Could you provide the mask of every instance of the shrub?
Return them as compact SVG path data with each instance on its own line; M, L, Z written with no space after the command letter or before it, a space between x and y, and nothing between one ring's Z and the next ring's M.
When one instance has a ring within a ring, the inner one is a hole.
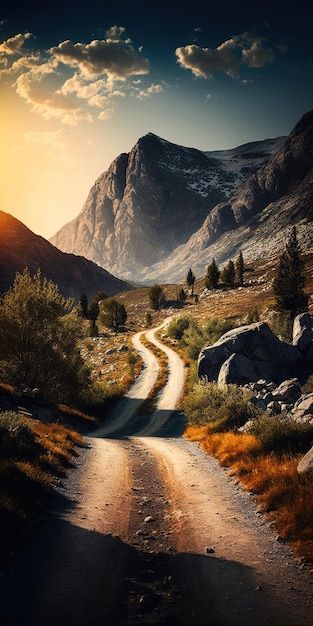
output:
M189 316L180 316L173 319L172 319L167 328L167 332L168 336L177 340L181 339L184 333L184 332L189 326L191 322L191 317Z
M260 442L264 452L275 452L276 454L305 453L311 447L313 440L313 426L307 423L297 423L294 420L283 415L274 416L262 414L259 418L253 421L248 431L257 437Z
M81 330L81 321L71 299L65 299L59 292L57 285L43 277L39 271L32 277L26 268L22 275L17 273L12 287L3 297L0 307L0 372L2 380L12 385L18 389L38 387L46 398L58 401L77 399L81 388L87 388L90 382L86 377L86 373L83 369L83 361L77 349L77 343Z
M251 393L247 390L235 385L229 385L224 388L220 388L215 382L205 383L199 382L194 385L192 390L183 401L183 409L187 416L190 424L201 426L202 425L208 425L210 432L221 432L226 430L235 429L242 425L251 418L255 417L259 414L257 409L250 403Z
M25 419L22 415L13 411L5 411L0 414L0 445L1 455L11 456L14 455L28 455L35 444L35 437L33 432Z
M212 318L203 326L199 326L198 321L191 317L188 327L185 330L182 337L182 347L190 359L195 360L198 358L200 352L205 345L212 345L225 333L233 327L234 323L230 320L219 318Z

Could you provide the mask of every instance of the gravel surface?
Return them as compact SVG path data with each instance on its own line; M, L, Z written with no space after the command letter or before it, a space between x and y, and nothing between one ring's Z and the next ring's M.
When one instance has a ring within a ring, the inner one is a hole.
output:
M313 622L313 576L293 556L288 546L278 541L275 531L257 510L251 495L241 489L216 460L206 455L197 445L182 438L182 418L175 412L176 400L171 393L162 397L150 423L142 415L139 420L135 410L143 398L136 395L122 400L120 414L127 410L114 433L113 421L86 440L86 444L68 477L60 486L54 509L43 522L37 539L22 552L11 571L1 576L1 625L6 626L129 626L134 625L237 626L310 626ZM142 370L152 385L148 365ZM169 378L176 369L173 358ZM140 396L145 396L147 390L142 386Z

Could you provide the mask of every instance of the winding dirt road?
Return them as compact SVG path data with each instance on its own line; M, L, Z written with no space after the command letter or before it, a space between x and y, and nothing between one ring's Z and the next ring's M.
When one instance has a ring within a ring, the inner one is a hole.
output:
M176 354L156 340L154 331L147 331L146 337L167 353L168 362L168 380L159 398L153 415L144 415L140 409L157 378L158 366L154 355L140 343L141 332L134 337L134 344L144 360L144 367L134 386L95 436L86 438L86 446L69 477L60 488L54 510L44 524L37 541L22 553L11 573L1 578L1 624L8 626L124 626L157 624L161 626L262 626L311 626L313 622L313 577L295 560L287 546L277 541L275 532L257 511L250 495L240 489L216 461L203 453L198 446L181 438L185 422L176 409L184 381L184 366Z

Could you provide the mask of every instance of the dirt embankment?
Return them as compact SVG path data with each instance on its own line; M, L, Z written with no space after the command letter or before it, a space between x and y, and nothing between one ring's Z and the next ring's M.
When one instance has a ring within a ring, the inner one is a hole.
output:
M138 382L134 395L123 400L117 413L97 435L86 439L87 446L67 480L60 487L54 510L43 525L37 541L23 552L12 572L1 577L1 618L4 626L126 626L147 624L194 626L262 626L310 626L313 614L313 582L307 571L293 557L288 547L277 541L275 532L256 510L251 496L241 490L215 460L204 454L197 445L181 438L182 425L174 411L176 400L172 390L158 406L150 421L135 412L141 404L154 377L148 363L142 373L150 383ZM168 390L176 368L174 360L169 370ZM180 373L174 387L184 384Z

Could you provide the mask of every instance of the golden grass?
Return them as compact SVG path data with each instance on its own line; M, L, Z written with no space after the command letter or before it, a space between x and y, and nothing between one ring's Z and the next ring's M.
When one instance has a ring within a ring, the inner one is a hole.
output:
M275 526L279 535L290 543L296 555L304 558L306 562L313 564L313 487L312 480L298 475L297 468L300 457L280 457L273 454L263 454L258 440L252 435L234 432L218 433L210 433L208 426L199 427L193 426L186 429L185 437L192 441L198 441L205 452L217 458L222 466L228 467L232 476L239 480L245 489L254 494L259 508Z

